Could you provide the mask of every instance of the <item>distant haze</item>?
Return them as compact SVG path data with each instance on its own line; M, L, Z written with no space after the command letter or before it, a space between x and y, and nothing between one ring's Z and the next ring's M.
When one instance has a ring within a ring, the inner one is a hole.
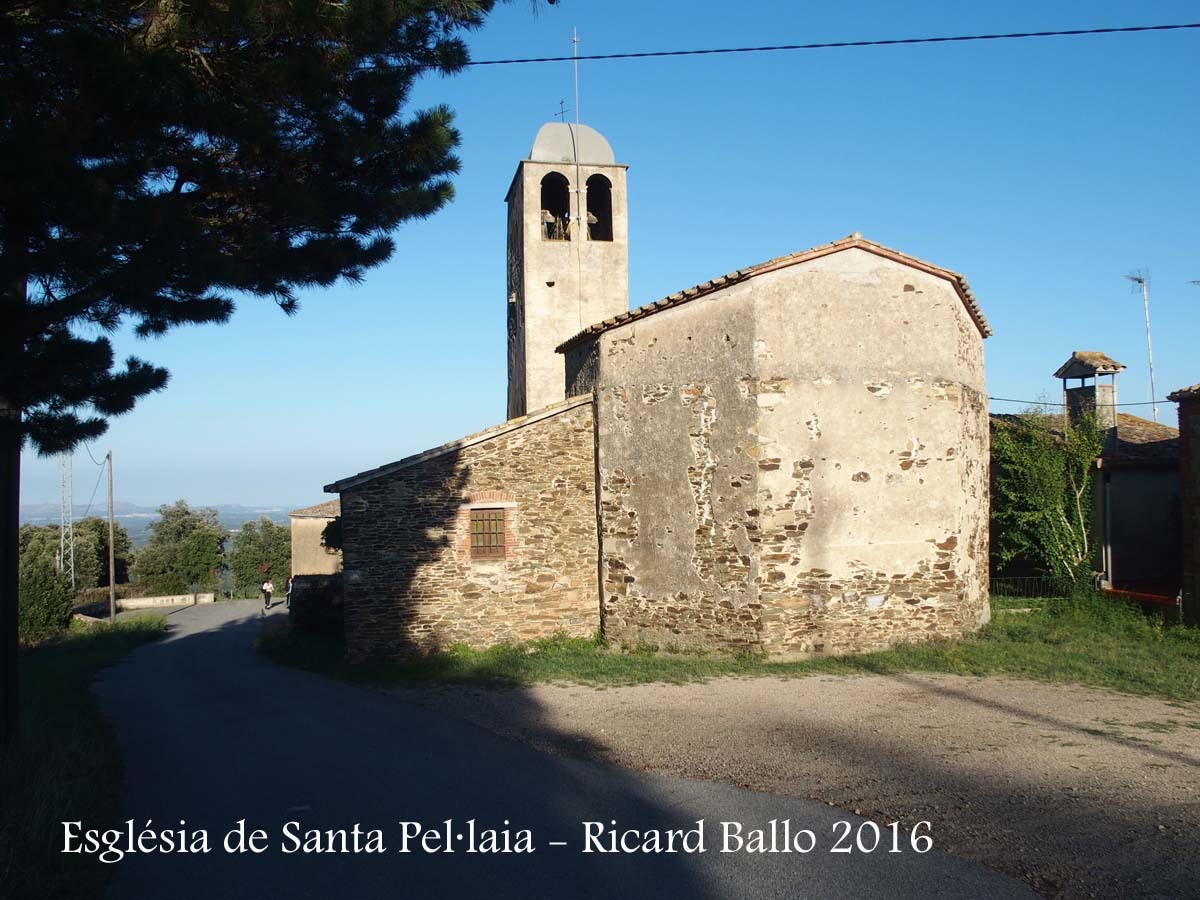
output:
M238 531L243 523L265 517L278 524L289 525L288 512L305 504L266 506L247 506L235 504L220 504L208 505L188 502L192 509L212 508L216 510L220 523L230 531ZM142 545L149 539L149 525L159 519L158 507L141 506L119 501L114 504L114 520L128 531L135 545ZM60 521L60 512L58 504L43 503L20 506L20 523L35 525L58 525ZM73 515L75 521L87 515L103 518L108 514L104 506L88 508L76 504Z

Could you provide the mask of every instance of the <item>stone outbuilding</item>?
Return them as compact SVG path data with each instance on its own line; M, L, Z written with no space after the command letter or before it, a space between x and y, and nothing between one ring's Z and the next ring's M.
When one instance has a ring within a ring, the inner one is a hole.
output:
M988 434L982 341L991 331L963 276L855 235L718 277L634 310L627 310L625 172L600 136L558 123L544 127L509 191L509 421L484 432L325 486L341 496L346 585L345 634L350 657L395 656L458 642L480 647L507 640L597 632L619 644L804 655L857 652L928 636L958 636L988 620Z
M342 551L325 546L323 537L325 528L340 515L340 503L337 498L289 512L291 544L291 572L292 576L333 575L342 571Z

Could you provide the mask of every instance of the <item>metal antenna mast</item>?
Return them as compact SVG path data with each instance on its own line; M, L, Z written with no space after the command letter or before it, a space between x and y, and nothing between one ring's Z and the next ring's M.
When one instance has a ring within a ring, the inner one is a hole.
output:
M584 210L586 202L580 175L579 143L580 127L578 46L579 42L577 28L573 27L572 43L573 47L575 128L573 138L573 145L575 161L575 187L576 201L575 232L574 237L577 268L577 310L580 330L584 327L582 305L581 242L587 238Z
M60 536L59 569L69 577L73 590L76 585L75 554L75 542L73 524L73 457L68 452L58 454L60 474Z
M1148 288L1149 275L1139 271L1135 274L1124 276L1134 284L1140 286L1144 307L1147 346L1153 421L1158 423L1158 414L1157 395L1155 386L1153 356L1152 351Z

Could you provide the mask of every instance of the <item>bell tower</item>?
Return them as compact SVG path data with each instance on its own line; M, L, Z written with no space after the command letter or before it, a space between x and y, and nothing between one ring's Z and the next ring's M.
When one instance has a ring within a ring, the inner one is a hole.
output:
M603 136L588 126L557 122L541 126L528 159L520 162L506 198L508 209L507 247L508 345L508 419L520 417L566 397L564 358L555 347L590 325L628 310L628 262L626 165L616 163L611 147Z

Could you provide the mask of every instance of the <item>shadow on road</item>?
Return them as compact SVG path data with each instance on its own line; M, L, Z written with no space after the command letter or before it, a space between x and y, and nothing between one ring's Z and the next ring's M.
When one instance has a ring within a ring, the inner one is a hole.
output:
M704 782L655 776L543 753L456 718L384 693L268 662L252 651L261 623L254 603L219 603L175 616L163 642L142 648L103 675L96 690L115 723L128 768L124 818L161 827L207 828L213 845L210 854L134 854L117 865L111 898L202 897L605 897L863 897L1029 897L1023 886L939 853L838 856L827 853L833 822L848 816L821 805ZM705 819L705 854L584 853L584 821L640 831L694 828ZM823 846L810 854L720 854L720 820L738 821L748 828L764 828L773 817L815 830ZM411 840L408 853L400 853L406 822L465 836L473 828L532 833L533 854L470 853L465 841L455 841L449 854L442 838L431 838L430 853ZM287 822L326 849L333 830L379 829L386 849L384 853L282 852ZM516 689L512 717L577 756L602 756L604 747L555 728L530 692ZM221 837L239 822L265 832L270 849L260 854L222 852Z
M581 854L583 821L618 822L621 828L694 828L686 809L671 809L670 799L645 791L637 776L557 758L505 740L479 728L388 696L268 663L252 651L260 625L257 605L226 603L174 617L167 637L104 673L96 689L117 727L127 767L127 797L122 816L158 828L206 828L214 848L208 855L134 854L118 864L111 897L373 897L685 896L699 898L719 897L712 876L701 878L687 856L614 855ZM288 821L300 837L313 830L381 830L387 853L282 853ZM471 853L467 842L429 836L425 853L419 839L409 839L409 853L400 853L406 829L445 833L447 819L454 835L492 829L515 845L522 829L532 833L533 855ZM271 850L261 855L222 853L221 836L240 821L268 833ZM222 620L206 628L200 619Z

